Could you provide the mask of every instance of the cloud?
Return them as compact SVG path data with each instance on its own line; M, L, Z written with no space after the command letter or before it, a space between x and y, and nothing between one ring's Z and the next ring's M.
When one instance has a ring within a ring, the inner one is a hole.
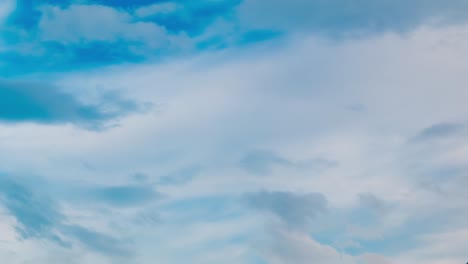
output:
M114 42L121 39L131 42L141 42L148 46L161 44L168 40L164 29L153 23L133 22L130 14L110 7L95 5L72 5L63 9L59 7L51 6L42 7L42 16L38 26L43 41L54 41L67 44L74 43L84 43L96 41Z
M89 249L96 252L112 257L126 257L132 254L126 243L110 236L79 225L69 224L69 219L62 213L59 207L54 200L32 188L34 181L28 182L23 178L18 177L14 178L4 174L0 175L0 202L17 222L16 230L22 239L30 239L47 240L66 248L72 247L74 241L78 241Z
M452 226L453 229L449 231L445 230L441 230L437 232L429 232L421 234L418 238L422 244L420 247L409 250L402 254L402 258L407 262L404 263L410 263L419 260L425 261L427 263L450 263L457 262L464 263L466 260L466 253L464 245L468 242L468 229L463 226Z
M0 67L0 76L15 76L35 72L54 72L68 70L86 69L118 63L131 63L158 60L180 54L193 54L204 48L200 44L215 36L221 38L223 42L238 45L231 41L224 41L231 32L241 39L239 33L220 30L205 34L206 30L218 20L230 20L235 6L239 4L240 0L183 2L172 2L158 3L154 1L88 1L58 1L54 0L40 1L18 0L15 10L5 15L4 33L0 35L0 42L5 45L0 48L0 59L4 62ZM250 34L243 37L243 44L268 37L264 34ZM226 23L233 27L232 21Z
M65 218L58 210L53 202L45 197L41 197L33 193L26 187L10 179L4 175L0 175L0 201L15 218L18 222L17 231L24 239L35 238L44 238L52 240L62 245L66 245L66 243L56 235L57 229Z
M13 10L15 5L14 0L5 0L0 3L0 26L3 24L5 20L10 14Z
M281 229L274 229L269 235L269 242L263 246L259 246L261 254L267 263L272 264L282 264L286 263L305 264L313 263L328 264L333 264L340 263L347 264L358 263L350 256L339 252L332 247L326 245L322 245L310 237L302 233L288 231Z
M200 174L202 170L202 166L188 166L190 167L183 168L172 172L166 175L161 176L158 180L158 184L165 185L178 185L186 183L193 179L196 176Z
M127 258L133 255L133 252L127 247L127 243L110 236L100 233L91 230L77 225L73 225L71 226L66 226L62 228L62 232L73 237L79 241L89 249L93 251L96 251L109 256L116 257L123 257Z
M275 222L298 238L290 242L313 240L332 251L336 241L356 241L361 247L350 253L369 251L385 254L396 263L426 263L431 256L440 260L451 256L453 252L442 248L439 256L430 255L430 250L413 255L413 261L400 262L400 255L409 250L422 247L418 234L453 228L455 220L461 225L466 225L466 197L462 182L454 182L443 171L434 183L451 182L443 188L449 196L434 195L414 184L421 179L416 174L444 161L466 163L467 145L464 137L442 149L411 152L416 148L406 141L423 127L444 120L458 120L466 115L466 61L459 58L465 56L466 41L455 40L467 31L453 28L451 32L424 30L405 38L391 34L383 37L330 44L321 40L300 38L285 49L266 50L254 49L241 54L234 52L166 65L124 66L103 71L85 72L68 80L75 85L124 87L138 98L153 99L164 98L167 108L157 115L136 116L123 120L121 127L99 133L90 133L71 127L64 129L54 126L19 126L3 125L0 133L2 152L1 162L4 167L33 171L50 177L99 182L98 188L125 186L128 176L139 170L156 178L192 163L208 167L201 176L179 185L160 185L157 189L169 197L160 203L168 206L161 211L159 203L151 204L149 222L154 222L154 215L160 216L160 221L150 226L129 222L127 213L149 208L110 206L107 201L87 200L80 204L92 226L102 221L105 228L120 226L120 234L129 234L142 263L176 263L180 258L189 259L181 250L195 252L197 256L212 256L208 252L224 253L219 233L232 232L229 239L241 245L223 257L235 263L229 256L250 256L249 242L238 237L247 231L254 236L265 229L265 222ZM272 173L263 177L253 177L238 167L239 158L258 146L268 149L285 151L266 155L265 167L292 173ZM362 243L353 237L365 239L363 234L349 234L347 224L351 222L363 225L369 224L367 211L377 212L388 203L397 205L384 221L372 221L381 238ZM309 169L297 170L280 164L307 161L309 157L332 157L340 165L311 177ZM249 209L244 217L250 220L242 226L237 216L242 213L227 206L221 195L240 195L246 194ZM320 257L322 250L311 256L307 254L309 246L302 247L305 251L278 252L285 247L280 239L270 258L280 263L296 256ZM320 214L321 203L304 202L306 193L322 193L326 198L326 213ZM357 114L343 108L358 101L366 106L366 111ZM220 227L213 233L212 222L224 223L229 220L232 225ZM94 171L83 168L81 160L91 161ZM80 221L82 216L71 212L66 219ZM288 190L285 195L277 195L275 191L256 192L262 190ZM192 233L186 232L196 225L204 227ZM92 211L95 204L109 211ZM197 263L221 263L213 260L197 261L191 260ZM436 110L433 105L451 105ZM162 241L161 247L154 247L155 241ZM206 239L201 250L198 240ZM466 253L460 248L455 248L459 255ZM461 245L460 238L449 239ZM119 211L118 217L108 212ZM23 245L16 252L25 252ZM56 203L68 203L59 198Z
M366 194L360 194L359 197L359 201L361 206L367 209L369 209L375 213L380 216L381 215L385 213L390 209L390 205L385 201L377 197L373 194L369 193L364 193Z
M55 71L83 68L91 68L119 63L150 61L182 55L193 54L209 50L235 48L282 37L286 39L298 32L306 32L330 38L359 35L380 34L384 32L408 32L420 26L429 25L443 25L466 22L467 3L462 0L455 0L448 2L416 0L412 2L383 0L378 2L367 0L356 2L341 0L324 1L320 0L265 1L249 0L157 1L153 0L129 1L106 0L84 1L60 1L54 0L40 1L18 0L15 9L5 17L5 26L1 38L6 45L0 52L0 59L8 64L0 68L0 75L21 74L34 72Z
M0 76L14 76L32 72L42 72L74 70L118 63L140 61L154 58L162 54L169 54L178 50L187 43L186 38L176 34L168 35L164 28L152 22L137 21L129 11L101 5L85 4L66 4L50 1L39 3L35 1L18 1L16 9L6 20L4 28L4 33L0 36L3 46L0 50L0 56L3 62L0 69Z
M322 194L316 193L300 194L289 192L282 192L276 191L272 192L265 191L247 194L246 198L251 207L254 209L272 214L280 219L291 228L303 228L313 219L319 215L327 211L327 200Z
M362 259L364 264L390 264L393 263L386 258L380 255L374 254L372 254L368 253L370 254L365 254L360 258Z
M123 186L96 187L95 187L88 191L94 202L102 203L106 203L113 206L125 207L141 205L149 202L160 196L159 194L155 192L150 186L129 185Z
M163 26L167 31L175 33L184 32L191 36L197 36L204 32L207 28L209 26L217 20L227 17L233 13L234 9L241 1L239 0L231 0L211 1L202 0L204 1L177 3L177 8L170 9L165 12L161 12L158 10L150 15L145 12L146 14L140 18L143 21L150 21L158 25ZM141 9L136 13L141 15L142 10L148 11L148 9ZM172 12L166 12L168 11L174 11Z
M256 151L252 151L246 154L240 161L240 165L246 170L256 174L268 174L271 170L273 166L284 166L289 167L294 166L294 163L284 158L279 156L273 152L269 151L258 150Z
M178 8L180 8L179 4L178 4L174 2L165 2L161 3L157 3L149 5L144 6L139 8L134 11L135 15L141 18L150 17L154 15L162 13L166 14L176 12Z
M41 14L36 8L36 4L32 1L26 0L16 0L14 11L9 14L7 18L7 24L20 28L24 30L29 30L34 31L40 18Z
M357 34L379 33L387 31L406 32L426 24L441 24L465 22L467 18L466 13L468 5L464 0L456 0L448 2L443 2L435 0L415 0L410 3L401 0L393 1L388 0L376 1L369 0L359 1L333 0L328 1L316 0L297 0L287 1L275 0L271 1L263 0L246 0L239 6L238 13L239 19L244 26L251 27L290 31L306 31L333 36L343 36Z
M458 134L464 130L465 126L464 124L458 123L438 123L424 129L416 136L415 136L413 140L418 141L424 141L437 139L450 137L458 135Z
M138 7L150 5L155 3L156 2L163 2L165 1L149 0L136 0L132 1L122 0L92 0L90 1L99 4L110 6L122 8L136 8Z
M133 101L120 98L117 94L105 94L97 104L88 104L81 102L72 95L64 92L58 88L53 86L41 83L25 82L5 80L0 80L0 121L9 123L30 122L49 124L62 124L71 123L85 128L94 129L102 128L107 122L129 114L140 111L143 109L140 105Z
M242 157L239 163L240 167L251 173L261 175L266 175L271 173L274 168L280 167L311 171L322 171L331 168L335 167L339 164L335 161L320 158L309 160L304 160L296 161L290 160L279 155L272 151L266 150L254 150L249 152L243 157Z

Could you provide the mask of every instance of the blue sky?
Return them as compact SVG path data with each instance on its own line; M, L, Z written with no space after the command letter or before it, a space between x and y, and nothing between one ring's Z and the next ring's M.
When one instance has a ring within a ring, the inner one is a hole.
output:
M468 182L468 109L466 105L468 77L468 3L464 0L350 0L202 0L198 1L138 0L4 0L0 2L0 228L0 258L7 263L92 264L123 263L127 264L178 263L321 264L435 264L466 263L468 238L468 197L464 187Z

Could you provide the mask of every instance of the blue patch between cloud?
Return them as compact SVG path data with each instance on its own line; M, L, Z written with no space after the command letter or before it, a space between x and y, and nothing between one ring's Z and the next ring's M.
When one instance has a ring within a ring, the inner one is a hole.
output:
M112 64L118 64L123 62L130 63L137 63L145 60L145 56L134 52L141 48L146 48L138 43L123 41L114 42L94 41L81 44L64 44L50 41L41 43L37 43L37 48L41 50L41 54L26 54L11 50L0 53L0 58L4 63L0 64L0 76L9 77L14 77L25 73L44 72L62 72L82 70Z
M37 27L37 25L40 19L41 15L40 11L38 11L36 7L38 1L32 0L16 0L16 8L14 12L8 17L7 22L10 25L18 27L27 30L31 30Z
M261 42L271 40L279 37L283 35L280 31L270 30L252 30L243 34L240 38L239 43L242 44L248 44Z
M130 100L121 99L118 95L111 95L103 96L103 102L96 104L86 104L81 102L70 94L64 92L53 86L37 83L33 83L4 80L0 80L0 121L7 122L32 122L49 124L64 123L71 123L89 129L100 129L110 120L141 110L140 105ZM108 110L109 106L113 109Z

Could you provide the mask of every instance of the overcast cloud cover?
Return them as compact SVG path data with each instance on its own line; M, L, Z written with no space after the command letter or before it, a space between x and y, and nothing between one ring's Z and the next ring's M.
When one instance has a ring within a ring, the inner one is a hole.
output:
M240 263L259 264L441 264L466 263L468 256L468 101L468 2L464 0L208 0L191 1L165 0L0 0L0 260L10 264L154 264L236 264Z

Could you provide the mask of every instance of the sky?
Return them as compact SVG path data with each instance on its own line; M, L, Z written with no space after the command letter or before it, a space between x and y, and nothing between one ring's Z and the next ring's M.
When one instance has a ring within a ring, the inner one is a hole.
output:
M220 264L450 264L468 262L468 194L464 188L468 183L468 2L464 0L146 0L0 0L0 260L10 264Z

